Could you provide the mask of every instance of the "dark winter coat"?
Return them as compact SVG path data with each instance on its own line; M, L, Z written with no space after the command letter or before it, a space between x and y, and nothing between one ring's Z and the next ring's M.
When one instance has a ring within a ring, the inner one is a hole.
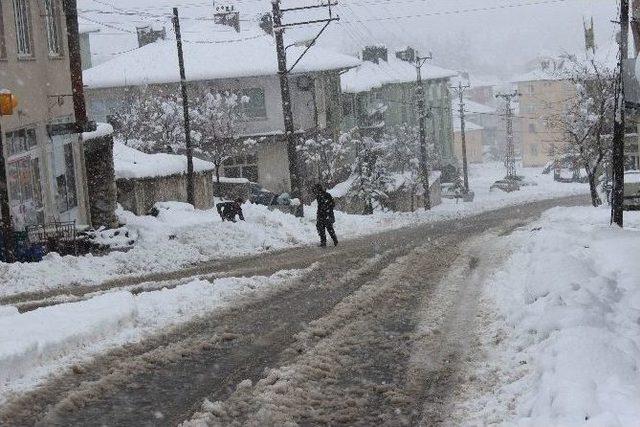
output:
M316 198L318 207L317 218L317 223L327 224L331 224L335 223L335 216L334 214L335 202L332 196L327 191L323 191L318 194Z
M216 205L218 212L223 221L236 222L236 216L238 216L240 220L244 221L243 211L241 205L237 202L233 201L231 202L223 202Z

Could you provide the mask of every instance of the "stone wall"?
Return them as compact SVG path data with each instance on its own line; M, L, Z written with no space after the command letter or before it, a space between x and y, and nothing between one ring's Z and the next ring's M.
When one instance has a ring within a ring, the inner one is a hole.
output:
M186 175L180 174L163 177L154 177L134 179L117 179L117 199L124 209L132 212L137 215L147 215L157 202L163 202L174 201L187 203L186 182ZM202 210L211 209L214 203L213 171L195 173L194 182L195 207Z
M95 228L103 227L112 228L117 227L118 221L115 212L117 205L117 194L114 165L113 160L113 137L111 133L104 133L93 137L85 135L83 138L85 154L85 162L89 203L91 220L91 225Z

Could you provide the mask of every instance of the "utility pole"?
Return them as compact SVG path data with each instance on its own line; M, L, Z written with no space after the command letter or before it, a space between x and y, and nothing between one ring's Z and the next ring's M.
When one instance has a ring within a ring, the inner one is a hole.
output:
M419 121L420 153L420 166L423 184L424 194L424 206L425 210L431 210L429 174L426 137L426 123L427 115L425 101L424 86L423 86L421 70L427 60L431 59L431 56L427 57L421 57L417 56L415 60L415 64L417 75L417 84L416 91Z
M616 111L614 125L614 130L612 152L612 203L611 222L616 224L622 228L624 224L624 151L625 129L625 99L624 76L624 66L628 58L629 5L629 0L621 0L620 31L620 58L618 66L618 89L616 95Z
M68 47L74 110L76 122L76 132L80 133L88 131L95 130L95 123L91 127L88 118L85 100L81 54L77 4L77 0L63 0L63 6L67 31Z
M516 179L515 150L513 124L513 117L512 100L521 95L516 91L509 94L497 94L495 98L501 98L505 100L506 104L505 112L506 128L505 166L507 171L507 179Z
M193 154L193 150L191 142L190 119L187 84L184 60L183 47L178 8L173 8L173 23L176 37L181 84L183 107L186 154L187 160L187 202L195 207L194 175Z
M459 97L459 112L461 123L461 137L463 168L463 173L465 193L469 193L468 163L467 152L466 140L465 127L465 115L464 92L465 89L470 88L470 85L462 85L462 82L460 81L457 87L452 87L453 90L456 91Z
M280 6L281 0L272 0L273 27L278 63L278 74L280 83L285 132L292 197L300 200L300 206L295 215L300 217L304 216L304 207L302 187L302 179L299 169L298 153L291 99L288 77L295 67L314 44L331 22L339 20L338 16L333 18L331 7L337 5L330 0L325 4L310 6L294 7L282 10ZM322 29L294 63L292 67L288 69L284 34L285 28L316 23L326 23ZM298 11L309 9L325 8L329 9L329 18L302 22L283 24L283 12Z

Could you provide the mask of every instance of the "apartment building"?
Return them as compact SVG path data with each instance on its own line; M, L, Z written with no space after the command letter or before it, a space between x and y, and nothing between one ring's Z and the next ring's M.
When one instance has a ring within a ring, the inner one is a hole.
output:
M517 84L520 96L519 103L519 122L521 126L522 156L523 167L536 167L543 166L552 160L551 153L554 147L558 148L567 143L562 130L550 124L548 118L556 114L562 113L567 101L576 96L575 86L568 81L560 78L559 70L563 62L551 59L540 61L535 70L519 77L513 82Z
M19 106L13 115L0 118L2 143L5 162L11 212L14 228L18 230L25 226L57 220L62 221L76 221L82 224L89 223L88 200L84 159L80 136L76 133L66 24L62 0L1 0L0 5L0 89L11 91L19 100Z

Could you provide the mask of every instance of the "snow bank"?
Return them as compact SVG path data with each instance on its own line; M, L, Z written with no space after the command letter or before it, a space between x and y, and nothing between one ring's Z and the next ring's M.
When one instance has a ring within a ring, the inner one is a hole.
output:
M105 137L111 135L113 135L114 131L113 127L109 124L105 123L97 123L97 127L95 131L89 132L84 132L82 135L82 141L88 141Z
M520 241L521 247L488 285L487 296L499 317L492 335L503 341L497 346L490 344L493 359L484 374L500 377L504 383L481 403L483 421L491 420L526 426L579 426L637 426L640 419L640 287L640 214L629 214L625 231L608 226L609 209L577 208L557 208L546 213L533 231L522 231L514 237Z
M175 288L142 293L135 296L128 292L109 293L84 301L53 306L22 314L13 308L0 307L0 403L8 392L31 387L36 382L51 372L58 371L92 355L126 343L136 342L167 327L186 322L249 297L259 297L291 285L308 270L282 271L270 277L234 278L222 278L212 282L197 280Z
M117 179L124 178L128 179L137 178L160 177L169 176L179 174L186 174L187 168L187 159L185 155L166 154L162 153L154 154L147 154L128 146L117 140L114 144L114 166ZM194 172L200 172L215 170L215 164L200 159L194 158Z
M124 292L110 293L81 303L54 306L23 314L15 313L0 317L0 386L20 378L36 367L51 361L99 339L103 339L126 326L131 325L136 315L136 309L132 294Z

